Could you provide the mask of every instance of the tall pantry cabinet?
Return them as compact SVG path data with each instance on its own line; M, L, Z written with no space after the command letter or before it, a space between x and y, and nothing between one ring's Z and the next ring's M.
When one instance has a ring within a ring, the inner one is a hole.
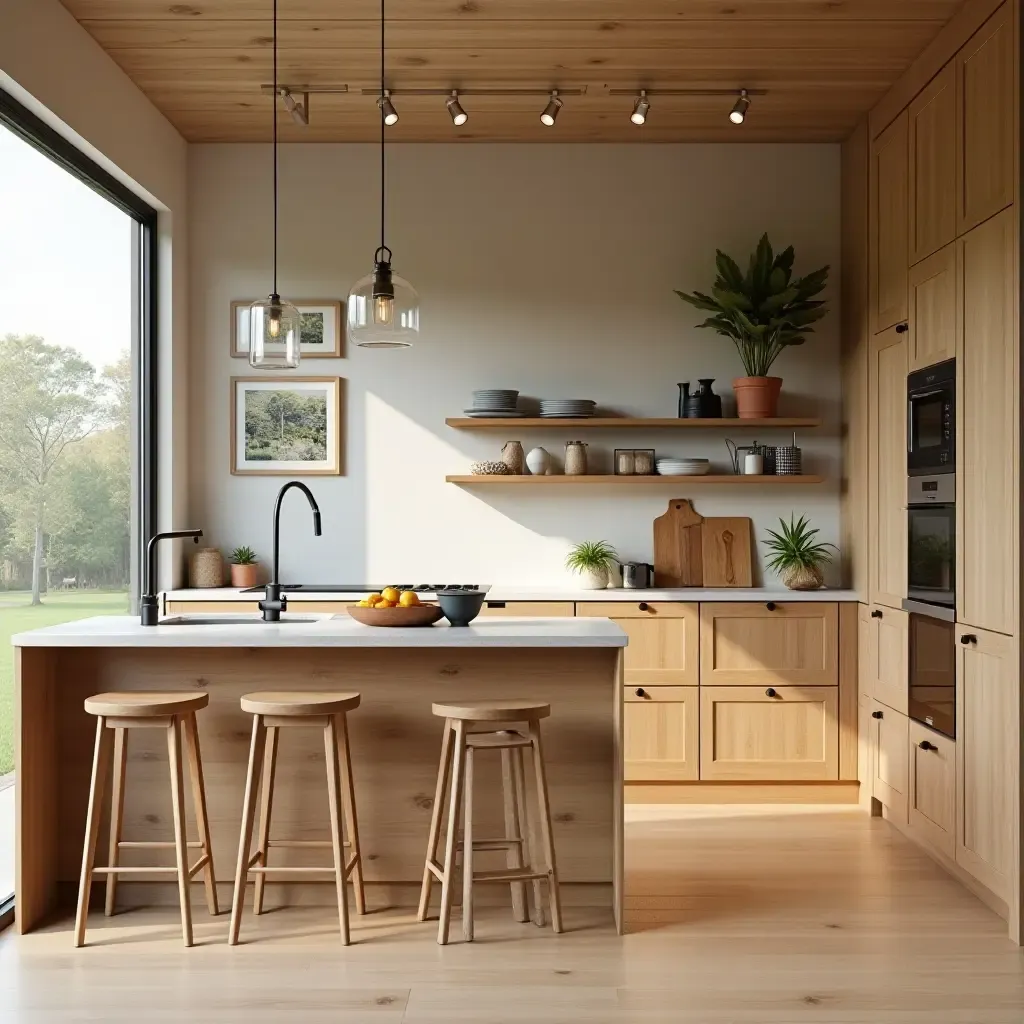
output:
M905 76L921 85L915 96L900 82L844 150L844 233L860 231L867 244L844 239L844 254L859 255L863 269L844 267L847 427L868 453L849 477L844 514L867 521L866 550L855 555L864 601L860 616L860 782L888 818L1007 915L1013 939L1021 941L1020 647L1019 642L1020 513L1019 216L1019 0L967 0L960 39L949 37L946 63L926 54L918 62L935 61L923 74ZM956 469L957 473L956 606L957 736L951 740L907 718L908 661L905 614L895 612L907 595L906 444L906 374L955 356L957 367ZM867 315L849 312L851 294Z

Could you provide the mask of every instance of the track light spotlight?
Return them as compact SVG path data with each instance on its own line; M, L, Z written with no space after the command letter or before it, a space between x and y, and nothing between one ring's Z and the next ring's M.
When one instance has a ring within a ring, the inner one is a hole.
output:
M460 103L457 90L452 89L451 95L446 101L445 105L450 115L454 125L458 127L464 125L468 120L468 115Z
M645 123L650 107L650 103L647 97L646 90L641 90L639 95L635 103L630 119L633 124L642 125Z
M308 126L309 122L308 109L308 94L306 94L304 104L298 103L289 89L285 88L280 88L279 93L285 107L291 116L294 122L302 126Z
M399 115L390 98L390 90L385 89L378 101L385 126L392 126L397 123L399 119Z
M736 101L729 115L730 121L734 124L739 125L743 123L750 104L747 89L741 89L739 97Z
M557 90L552 90L550 94L550 98L540 117L542 124L549 127L554 125L560 110L563 104L561 99L559 98Z

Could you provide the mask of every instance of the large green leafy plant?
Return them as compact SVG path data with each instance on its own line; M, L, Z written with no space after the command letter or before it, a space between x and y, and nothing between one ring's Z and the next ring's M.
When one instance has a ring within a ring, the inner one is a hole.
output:
M765 233L750 257L746 275L732 258L720 250L716 251L717 276L710 295L699 292L689 294L675 290L681 299L697 308L714 314L697 326L711 329L733 340L748 377L766 377L774 361L786 347L803 344L805 334L813 333L812 325L827 313L825 301L813 298L823 290L830 269L827 265L803 277L793 279L794 248L790 246L776 256Z

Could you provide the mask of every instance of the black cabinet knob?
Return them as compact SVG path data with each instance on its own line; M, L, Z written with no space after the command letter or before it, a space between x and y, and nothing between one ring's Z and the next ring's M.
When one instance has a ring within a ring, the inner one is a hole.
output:
M880 720L884 717L882 711L876 711L878 710L872 712L872 718Z
M905 322L897 325L895 329L897 334L901 334L909 332L909 324Z
M922 740L919 744L919 748L925 751L936 751L938 750L937 746L936 746L927 740Z
M877 609L870 612L870 617L876 619L883 619L883 612Z
M773 611L777 608L775 602L770 601L766 603L766 609L769 611Z
M963 634L960 638L960 642L962 645L977 644L977 636L973 634Z
M638 605L639 610L644 611L649 611L649 604L646 602L640 602Z
M770 687L765 690L765 696L770 698L774 698L778 696L777 692L774 688Z
M643 688L638 688L634 691L636 696L644 699L647 695Z

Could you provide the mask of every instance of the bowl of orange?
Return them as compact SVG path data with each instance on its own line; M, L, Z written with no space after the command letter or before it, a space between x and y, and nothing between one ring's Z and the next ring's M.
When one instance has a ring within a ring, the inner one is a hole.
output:
M444 615L438 605L421 602L414 591L401 591L393 587L387 587L379 593L372 594L356 604L348 606L347 611L352 618L366 626L389 627L420 627L431 626Z

